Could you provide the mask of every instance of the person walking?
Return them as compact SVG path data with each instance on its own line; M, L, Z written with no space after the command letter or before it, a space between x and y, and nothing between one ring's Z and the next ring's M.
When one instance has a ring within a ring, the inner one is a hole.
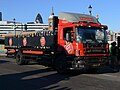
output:
M111 43L110 53L111 59L111 63L112 67L115 72L119 71L118 64L117 56L118 52L116 44L116 42L112 42L114 43Z

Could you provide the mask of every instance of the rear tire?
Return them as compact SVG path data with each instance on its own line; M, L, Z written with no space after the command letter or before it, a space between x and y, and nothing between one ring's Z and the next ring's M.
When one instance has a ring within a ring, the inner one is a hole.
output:
M21 52L18 52L16 55L16 62L18 65L22 65L26 62L23 60L23 56Z

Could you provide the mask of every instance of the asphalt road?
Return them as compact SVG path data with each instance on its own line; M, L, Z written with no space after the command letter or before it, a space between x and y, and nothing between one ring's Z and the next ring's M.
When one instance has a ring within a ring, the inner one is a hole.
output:
M111 68L109 67L100 68L97 73L90 73L82 71L80 72L71 72L65 75L61 75L59 74L55 71L47 67L42 66L35 63L32 63L28 65L24 65L20 66L15 63L15 59L3 57L0 56L0 90L120 90L120 72L113 72Z

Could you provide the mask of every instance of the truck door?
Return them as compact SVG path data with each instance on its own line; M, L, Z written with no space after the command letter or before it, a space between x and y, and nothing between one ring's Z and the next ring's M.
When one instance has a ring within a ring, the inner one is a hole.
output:
M73 27L66 27L68 28L64 28L63 31L63 43L62 41L64 49L67 54L72 54L74 50L73 46L72 42L73 44L73 36L72 38Z

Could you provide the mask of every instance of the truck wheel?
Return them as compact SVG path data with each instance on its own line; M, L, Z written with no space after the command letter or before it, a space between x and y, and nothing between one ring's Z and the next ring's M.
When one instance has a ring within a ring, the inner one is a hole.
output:
M67 67L66 58L64 56L60 56L56 59L55 63L55 67L58 73L63 74L67 72Z
M23 56L21 52L18 52L16 55L16 63L19 65L23 65L24 63Z

